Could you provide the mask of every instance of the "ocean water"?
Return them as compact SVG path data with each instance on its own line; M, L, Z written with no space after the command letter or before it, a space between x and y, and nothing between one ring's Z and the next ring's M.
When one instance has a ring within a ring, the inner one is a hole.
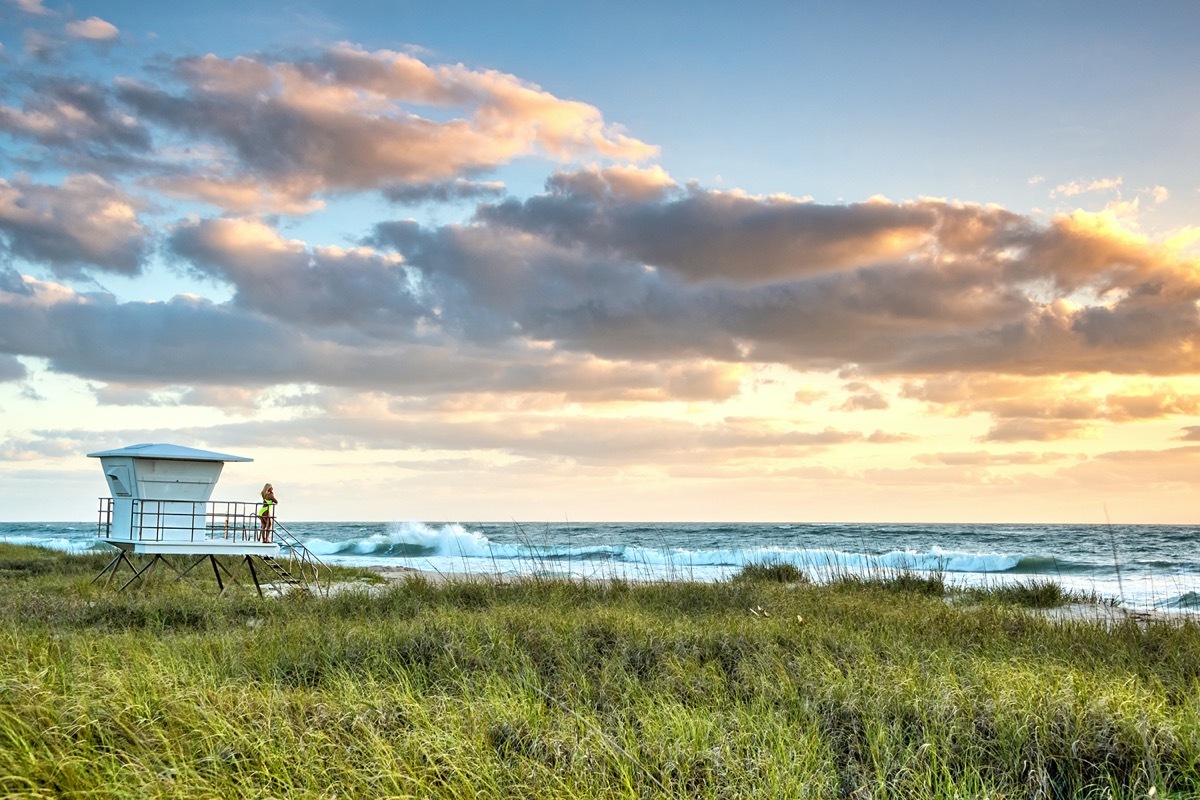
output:
M941 572L949 585L988 586L1050 578L1065 588L1116 601L1125 607L1200 614L1200 528L1180 526L1104 525L709 523L434 523L404 522L289 522L286 527L325 563L352 566L404 566L437 572L559 576L578 578L624 577L633 580L726 580L748 563L793 563L818 582L842 575L888 575L900 571ZM0 540L79 552L110 547L97 539L95 523L0 523Z

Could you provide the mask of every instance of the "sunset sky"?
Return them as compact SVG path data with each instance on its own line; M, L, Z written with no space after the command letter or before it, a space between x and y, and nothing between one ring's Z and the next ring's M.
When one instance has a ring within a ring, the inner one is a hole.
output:
M0 0L0 520L92 520L105 484L92 452L142 442L167 442L249 456L255 463L227 465L216 498L253 499L265 480L277 486L281 519L564 522L589 520L894 521L1196 523L1200 506L1200 3L1182 2L841 3L767 2L204 2Z

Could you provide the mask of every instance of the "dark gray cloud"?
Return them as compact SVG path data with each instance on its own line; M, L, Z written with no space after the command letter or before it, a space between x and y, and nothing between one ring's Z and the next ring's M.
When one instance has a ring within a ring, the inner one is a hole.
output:
M0 382L24 380L28 374L27 369L22 362L12 355L0 354Z
M283 240L273 229L254 221L216 219L182 223L170 236L167 247L199 270L225 280L237 288L235 303L305 329L347 325L377 338L417 339L416 326L434 321L435 314L421 303L405 266L396 257L361 248L348 250L340 248L315 249Z
M103 271L130 275L139 273L151 248L152 232L137 219L141 203L118 187L95 175L71 175L59 185L40 184L20 176L10 182L0 178L0 230L11 254L45 267L59 277L79 277L91 271Z
M399 204L446 203L497 197L503 195L505 188L503 184L495 182L483 183L460 178L449 181L391 186L383 187L382 194L389 200Z
M1192 273L1146 243L1133 259L1126 238L1061 222L1040 226L1009 212L928 201L896 206L880 202L833 208L806 203L690 191L624 203L592 186L598 176L588 173L585 192L571 194L572 181L560 180L554 191L540 197L481 208L475 225L424 230L412 223L379 224L371 243L400 251L444 302L449 325L456 313L471 315L456 322L465 333L488 337L525 336L608 357L650 359L673 356L784 363L803 368L834 369L849 362L874 375L932 374L947 371L996 371L1020 374L1109 371L1178 374L1197 369L1200 287ZM689 221L650 246L648 232L682 217ZM1066 253L1058 271L1044 264L1048 252ZM711 242L744 222L726 245ZM748 210L755 205L772 223L766 226ZM1103 293L1089 305L1078 302L1090 292ZM685 241L690 230L705 246Z
M275 318L235 303L219 304L193 297L176 297L167 302L119 302L104 293L78 294L57 286L25 281L20 292L0 291L0 353L46 358L53 370L89 379L142 388L209 385L251 389L293 383L380 390L415 395L464 392L543 392L580 400L624 400L709 399L729 397L738 384L721 365L608 363L562 354L543 348L476 349L456 343L447 345L371 339L337 328L294 325L287 317ZM101 394L109 402L119 402L130 394Z
M737 281L759 282L887 260L909 253L937 221L929 208L879 203L825 206L784 199L767 199L695 189L667 201L655 200L637 202L569 191L577 184L558 181L555 192L523 201L513 200L479 209L481 221L537 233L565 245L584 245L619 258L669 269L688 279L724 278Z
M80 149L98 155L117 153L146 153L151 147L151 134L142 122L129 114L127 109L116 102L109 89L89 82L58 77L35 76L25 76L20 107L0 105L0 130L16 137L26 138L48 147L69 148L76 157Z
M1136 261L1115 255L1130 249L1127 240L1089 230L1085 251L1099 283L1083 281L1081 255L1063 269L1065 294L1052 279L1031 286L1022 253L1041 251L1039 233L1064 252L1074 229L1059 222L1040 226L1006 212L923 201L916 209L875 202L833 210L795 201L735 197L741 220L755 201L777 222L772 234L772 266L756 279L677 269L691 250L660 254L661 264L636 259L620 226L572 240L589 204L628 205L626 214L685 203L694 216L707 208L719 217L713 228L731 225L725 199L699 191L674 192L655 174L626 171L614 187L603 171L587 171L577 182L560 175L555 190L523 205L484 206L474 223L424 227L412 221L379 223L370 240L355 248L319 247L288 239L262 220L223 218L179 222L166 240L170 251L194 270L234 287L228 305L181 297L166 303L119 303L99 295L30 294L32 285L6 273L4 353L49 357L55 368L99 381L258 387L292 382L400 392L556 392L583 399L657 399L728 396L737 390L736 363L767 362L875 378L912 377L926 382L909 396L931 403L959 403L965 412L988 412L998 424L987 436L995 440L1049 439L1082 433L1091 419L1135 419L1148 401L1133 397L1123 403L1023 401L1019 395L975 391L967 400L942 397L927 376L994 373L1027 376L1096 372L1180 374L1197 369L1197 285L1191 274L1148 245ZM845 410L886 409L888 397L865 383L849 385ZM819 259L800 259L788 273L786 226L797 225L794 249L802 253L831 218ZM910 250L879 261L881 230L894 230ZM1192 406L1163 401L1161 413Z

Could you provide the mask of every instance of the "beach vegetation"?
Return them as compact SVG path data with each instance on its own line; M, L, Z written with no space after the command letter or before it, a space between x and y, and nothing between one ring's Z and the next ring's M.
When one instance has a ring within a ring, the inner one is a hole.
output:
M423 574L372 586L346 571L339 591L259 597L252 587L236 586L219 595L212 580L153 580L120 591L90 581L106 559L3 548L0 584L0 795L16 798L66 797L779 798L1179 798L1200 796L1200 627L1188 618L1175 622L1126 618L1053 622L1021 602L951 603L919 581L808 582L741 579L704 584L550 579L435 579ZM51 567L20 567L49 558Z
M867 590L888 593L911 594L943 598L947 593L947 583L943 572L939 570L923 571L905 568L889 568L879 567L862 573L845 571L835 575L832 585L852 591Z
M971 595L985 600L1022 606L1035 609L1046 609L1057 608L1073 603L1099 603L1104 602L1095 595L1069 591L1053 579L1033 578L1026 581L1013 581L982 589L973 589Z
M800 568L790 562L782 561L764 561L744 565L731 579L735 581L770 581L785 584L807 583L810 579Z

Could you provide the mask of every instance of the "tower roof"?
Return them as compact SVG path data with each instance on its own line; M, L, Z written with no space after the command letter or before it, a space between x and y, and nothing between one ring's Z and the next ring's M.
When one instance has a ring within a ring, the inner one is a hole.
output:
M169 460L204 461L237 462L253 462L252 458L209 451L166 443L142 443L105 451L90 453L87 457L127 457Z

